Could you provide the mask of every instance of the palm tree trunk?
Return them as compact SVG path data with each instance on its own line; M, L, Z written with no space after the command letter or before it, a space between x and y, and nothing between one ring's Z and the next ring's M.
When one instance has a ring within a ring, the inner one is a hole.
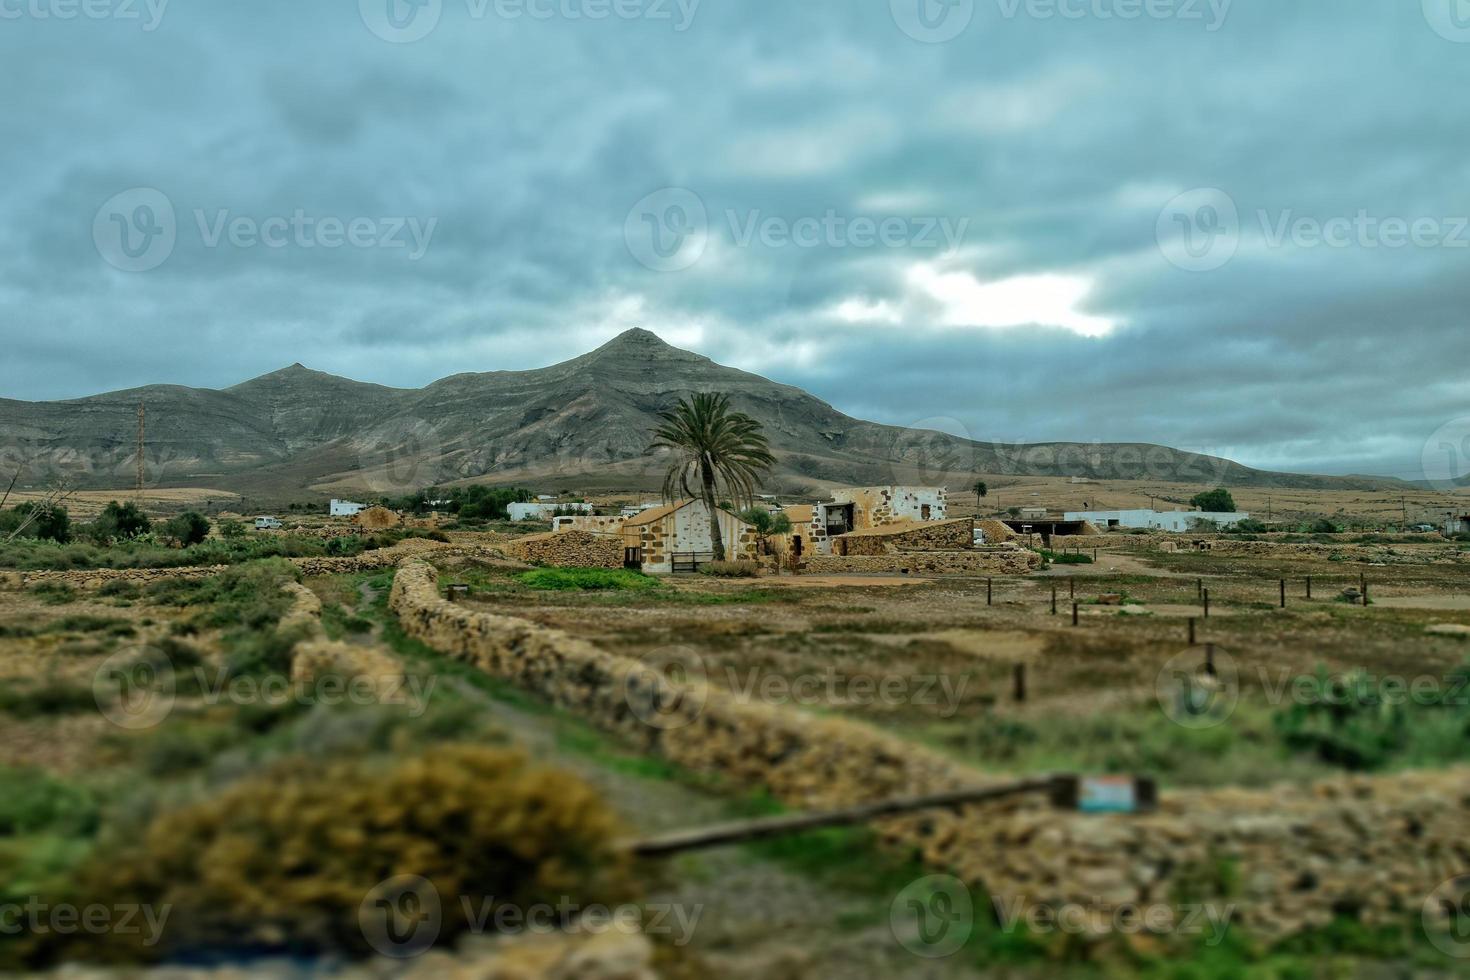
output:
M701 474L703 497L709 516L712 547L715 561L724 561L726 556L719 521L719 514L715 497L715 484L713 471L706 460L701 467Z

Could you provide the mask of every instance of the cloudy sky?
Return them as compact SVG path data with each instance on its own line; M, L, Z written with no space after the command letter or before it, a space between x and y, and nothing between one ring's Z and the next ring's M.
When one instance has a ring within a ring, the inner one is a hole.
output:
M852 415L1000 440L1139 440L1211 452L1267 468L1421 476L1425 446L1469 448L1470 174L1465 93L1470 87L1470 4L1462 0L425 0L262 0L231 4L156 0L0 0L0 58L7 85L0 111L1 396L49 400L156 382L222 387L294 362L364 380L414 387L455 372L539 367L588 350L630 326L815 393Z

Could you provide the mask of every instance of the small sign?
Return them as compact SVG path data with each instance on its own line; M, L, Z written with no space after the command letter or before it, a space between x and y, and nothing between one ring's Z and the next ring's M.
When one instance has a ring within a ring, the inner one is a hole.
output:
M1135 780L1130 776L1085 776L1080 780L1078 810L1084 813L1133 813L1139 809L1138 797Z
M1125 775L1085 776L1073 775L1059 775L1052 778L1049 795L1052 805L1063 810L1095 814L1118 813L1143 813L1155 810L1158 804L1157 783L1151 778Z

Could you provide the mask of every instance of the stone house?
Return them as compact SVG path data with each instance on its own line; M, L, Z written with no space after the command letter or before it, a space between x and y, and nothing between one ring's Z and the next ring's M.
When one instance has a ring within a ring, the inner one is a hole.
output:
M697 571L700 564L714 560L709 511L701 499L688 499L645 511L624 521L622 527L625 566L653 574L667 574L679 571ZM717 508L717 516L727 559L755 559L757 541L755 529L736 515L722 508Z
M835 489L830 501L784 508L794 530L780 542L780 549L799 560L807 554L832 554L831 540L854 531L866 531L889 525L947 520L947 491L943 488L896 486Z

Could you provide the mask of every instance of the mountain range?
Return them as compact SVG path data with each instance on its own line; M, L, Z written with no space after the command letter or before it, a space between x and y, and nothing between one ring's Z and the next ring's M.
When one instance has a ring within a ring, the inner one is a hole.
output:
M21 463L23 486L64 480L79 487L127 488L135 482L139 404L145 410L144 465L147 485L213 487L256 494L395 495L457 482L516 484L542 489L643 490L658 486L661 461L645 453L657 416L693 391L718 391L763 423L778 461L769 488L794 493L842 485L921 484L968 488L978 476L1030 475L1325 489L1387 489L1407 486L1390 478L1317 476L1259 471L1225 459L1145 444L1053 443L1022 445L970 441L942 433L893 427L852 418L805 391L715 363L706 357L670 346L651 332L634 328L589 353L543 369L457 374L416 390L358 382L294 365L222 390L158 385L57 402L0 401L0 473L8 477Z

